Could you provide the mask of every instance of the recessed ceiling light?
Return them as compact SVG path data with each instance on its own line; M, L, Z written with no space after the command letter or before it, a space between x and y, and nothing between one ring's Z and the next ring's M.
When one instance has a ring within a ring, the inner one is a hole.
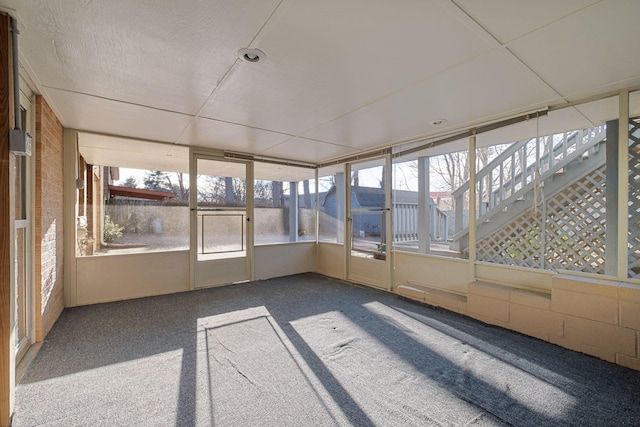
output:
M437 119L432 122L432 125L438 126L447 123L447 119Z
M237 57L246 62L253 63L266 59L266 54L262 51L258 49L254 48L243 48L238 50Z

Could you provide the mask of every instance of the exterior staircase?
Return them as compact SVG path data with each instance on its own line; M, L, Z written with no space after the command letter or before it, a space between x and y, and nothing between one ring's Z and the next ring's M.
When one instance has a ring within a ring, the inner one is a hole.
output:
M606 126L593 128L516 142L506 149L476 174L478 206L476 210L476 241L480 242L484 239L500 231L530 211L544 208L545 202L552 199L579 181L583 181L582 189L593 190L598 184L598 180L583 179L605 165L606 153L604 146L606 138ZM456 203L456 229L452 238L451 249L468 254L469 238L469 227L462 225L468 207L469 181L453 192ZM524 237L532 246L532 250L539 249L540 244L532 243L532 238ZM571 204L571 197L561 203Z

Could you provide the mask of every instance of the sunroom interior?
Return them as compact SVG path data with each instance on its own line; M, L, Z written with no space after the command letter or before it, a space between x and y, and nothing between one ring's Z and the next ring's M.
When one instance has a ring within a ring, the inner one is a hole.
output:
M609 259L618 260L617 250L628 252L621 279L632 281L639 279L634 211L637 124L634 118L640 114L640 94L636 91L625 95L630 125L624 137L630 141L624 149L630 163L628 239L617 245L607 245L606 221L617 222L619 207L606 204L607 199L617 199L619 186L606 191L607 168L612 162L607 142L618 136L619 94L563 108L558 107L526 114L468 132L397 145L344 159L314 165L309 163L66 130L72 169L79 174L67 173L68 194L75 192L76 227L68 229L66 253L75 253L74 265L64 284L67 306L105 302L306 272L317 272L394 292L435 291L451 298L454 308L466 298L469 283L483 281L549 295L553 278L559 274L606 280L619 275ZM151 188L158 177L169 195L160 202L108 194L127 180ZM471 216L469 206L476 206Z
M640 56L638 51L640 7L633 1L516 2L457 0L394 3L289 1L187 2L87 2L0 0L6 56L0 69L7 98L0 113L7 128L20 128L34 135L32 156L9 152L7 137L7 196L5 240L18 242L3 251L10 262L3 271L3 303L2 423L11 412L14 371L30 346L42 341L63 308L167 294L310 272L376 288L512 330L640 371ZM48 275L42 255L48 250L61 266ZM22 127L15 121L14 104L22 107ZM39 189L60 179L47 196ZM19 44L11 45L11 34L18 35ZM13 95L15 75L20 95Z

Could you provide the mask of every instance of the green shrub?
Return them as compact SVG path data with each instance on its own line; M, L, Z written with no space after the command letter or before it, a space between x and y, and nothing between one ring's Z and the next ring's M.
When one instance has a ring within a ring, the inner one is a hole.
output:
M104 221L104 225L103 238L105 242L109 242L122 236L124 227L112 221L108 215L105 215Z

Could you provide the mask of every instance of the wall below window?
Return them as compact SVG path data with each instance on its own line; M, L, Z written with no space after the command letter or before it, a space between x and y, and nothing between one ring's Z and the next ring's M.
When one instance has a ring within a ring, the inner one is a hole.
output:
M319 242L317 249L317 272L324 275L344 280L345 278L345 250L344 245L332 243Z
M316 246L315 242L299 242L295 243L290 243L266 245L262 245L254 247L255 271L255 279L260 280L289 275L316 271Z
M77 280L76 299L78 305L83 305L129 299L186 291L190 289L189 265L190 265L189 251L174 251L170 252L157 252L102 256L80 257L76 259L76 276Z

